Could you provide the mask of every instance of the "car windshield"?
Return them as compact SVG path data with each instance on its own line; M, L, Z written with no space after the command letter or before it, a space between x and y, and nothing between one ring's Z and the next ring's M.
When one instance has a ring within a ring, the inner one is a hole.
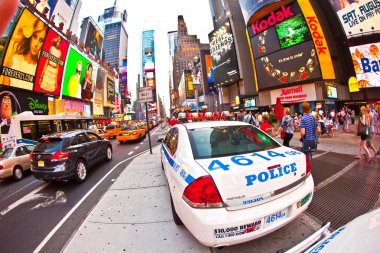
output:
M37 143L33 152L44 152L53 153L56 151L61 149L63 145L63 141L62 138L41 138Z
M202 159L227 156L256 152L275 148L280 146L279 144L256 128L250 125L246 125L242 126L232 126L208 127L188 130L188 133L191 145L193 151L194 159Z
M123 126L121 130L137 130L136 126Z
M0 158L6 158L10 157L13 151L13 148L9 148L5 149L0 155Z
M115 126L111 125L109 126L108 127L107 125L106 130L111 130L115 129Z

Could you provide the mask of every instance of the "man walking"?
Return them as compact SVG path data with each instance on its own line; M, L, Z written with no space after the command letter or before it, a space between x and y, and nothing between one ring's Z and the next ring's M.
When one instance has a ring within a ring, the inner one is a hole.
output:
M302 143L303 143L302 150L305 151L311 151L316 149L317 147L317 133L320 133L321 130L319 125L317 121L310 113L311 107L310 109L310 104L306 102L305 101L302 105L302 110L304 114L300 122L301 135Z

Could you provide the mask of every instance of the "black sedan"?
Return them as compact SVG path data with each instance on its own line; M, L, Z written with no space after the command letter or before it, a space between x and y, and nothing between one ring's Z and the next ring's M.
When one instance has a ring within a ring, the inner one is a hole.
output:
M112 157L112 146L109 140L102 139L102 138L93 132L85 130L77 130L72 132L52 134L39 139L34 150L30 155L31 165L31 170L34 177L47 181L52 180L64 180L73 179L79 183L81 183L85 181L87 177L87 169L89 168L101 160L111 161Z

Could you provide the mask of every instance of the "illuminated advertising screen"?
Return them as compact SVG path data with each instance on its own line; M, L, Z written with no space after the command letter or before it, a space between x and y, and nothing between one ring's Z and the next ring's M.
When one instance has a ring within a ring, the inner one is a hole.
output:
M95 81L95 77L93 72L94 68L93 63L78 52L74 49L70 47L66 62L63 85L62 86L62 95L75 98L82 99L91 100L93 96L94 85Z
M359 88L376 87L380 87L380 52L379 54L380 47L380 43L370 43L372 44L367 44L359 46L351 47L350 46L350 50L356 74L357 81Z
M380 2L377 0L347 0L343 1L339 0L330 0L330 1L336 12L344 29L346 36L350 36L358 34L367 33L380 30Z
M328 85L326 85L327 98L335 98L339 97L337 95L337 87Z
M195 98L194 87L192 79L192 75L191 71L185 71L185 85L186 99L193 99Z
M210 47L210 51L212 59L212 64L214 67L214 79L215 85L220 86L226 85L237 81L240 77L238 67L234 40L229 20L226 20L223 25L209 34Z
M258 82L260 89L281 85L315 79L321 77L321 72L319 67L319 63L314 46L313 41L309 41L292 47L285 50L281 50L275 53L263 57L259 59L255 60L255 64L257 72Z
M9 37L9 35L12 31L14 27L16 22L17 22L19 15L21 11L21 7L19 7L16 12L16 13L10 22L6 30L2 36L0 33L0 62L2 62L2 59L3 53L5 49L6 44Z
M280 46L277 34L275 27L272 27L268 29L259 34L258 35L251 38L252 51L255 59L260 58L265 55L270 54L276 51L280 50Z
M33 90L33 86L38 62L41 54L41 50L48 32L48 28L47 25L28 10L24 9L15 27L8 43L6 51L3 60L2 66L0 70L1 77L0 78L0 83L2 84L29 90Z
M95 87L94 94L93 111L94 115L104 115L104 110L103 105L104 95L105 75L105 73L103 69L102 68L98 68L97 74L96 77L96 83Z
M71 27L70 26L70 25L73 14L73 10L70 7L65 1L61 0L59 0L56 5L53 12L54 17L54 21L53 21L57 27L60 27L61 22L63 25L63 30L64 32Z
M127 73L120 73L119 76L119 86L121 98L124 99L127 97L128 90L127 87Z
M91 55L95 56L99 58L101 57L101 53L103 41L103 38L100 33L95 27L92 23L93 22L88 22L88 29L85 44L85 48L89 47L90 51L89 51Z
M276 29L281 47L282 48L287 48L311 39L311 35L310 33L306 22L302 15L299 15L292 17L276 25Z
M24 3L28 2L36 7L37 10L41 13L46 13L46 17L50 20L52 16L55 8L57 4L58 0L43 0L39 1L33 0L23 0L20 2Z
M205 63L207 64L205 64L207 77L208 83L214 83L213 68L211 55L207 54L205 56Z
M147 79L146 82L146 86L151 87L155 87L155 79Z
M107 90L106 91L106 104L104 105L108 106L115 105L115 83L114 79L110 76L106 75L106 86L105 86Z
M239 0L239 4L240 4L243 16L246 23L248 23L249 18L255 13L267 5L269 5L277 2L281 2L281 0L262 0L258 1L246 0Z
M50 29L46 37L46 39L42 49L36 74L34 89L34 91L49 94L56 96L60 96L64 65L69 47L69 43L55 32L54 30Z

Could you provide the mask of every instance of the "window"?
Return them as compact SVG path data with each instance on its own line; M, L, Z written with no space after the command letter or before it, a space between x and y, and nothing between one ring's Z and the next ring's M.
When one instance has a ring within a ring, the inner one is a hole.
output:
M39 139L37 137L36 122L34 121L22 121L21 124L22 138L31 140L35 140Z
M15 156L16 154L16 156L20 156L25 155L25 153L22 147L18 147L16 150Z
M85 143L88 141L87 137L85 133L79 133L81 134L77 134L74 138L71 144L72 145L76 145L80 144Z
M87 132L87 136L88 138L91 142L96 141L98 141L100 139L99 136L96 135L96 134L89 132Z
M174 155L177 149L178 143L178 129L176 128L172 128L174 129L171 129L167 135L166 135L164 143L168 148L172 156L173 155Z

